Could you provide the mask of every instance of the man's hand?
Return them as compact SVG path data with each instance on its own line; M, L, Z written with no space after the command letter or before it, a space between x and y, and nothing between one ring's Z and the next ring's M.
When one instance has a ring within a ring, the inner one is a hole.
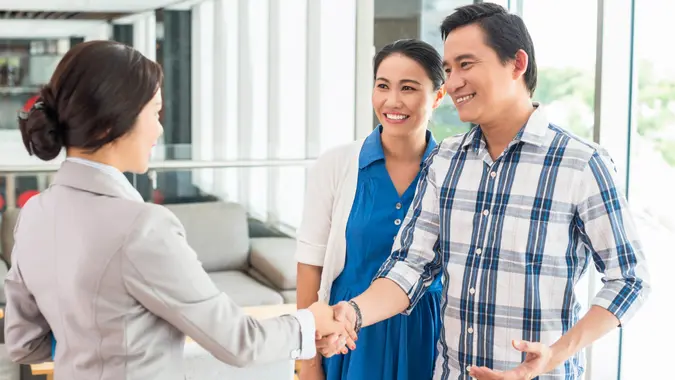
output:
M495 371L486 367L471 367L469 374L473 378L480 380L530 380L546 372L546 370L552 358L552 351L550 347L541 343L522 341L512 341L513 347L519 351L527 353L525 360L522 364L513 369L503 372Z
M330 357L338 353L345 354L348 352L347 348L353 351L356 347L355 342L357 339L355 332L354 335L346 336L341 336L338 334L332 334L328 336L324 336L318 337L316 344L316 348L321 355L325 357ZM348 330L354 331L356 316L355 309L348 303L343 301L333 306L333 317L335 320L344 324Z
M356 338L356 334L354 330L354 325L345 320L336 320L334 317L335 314L333 308L324 302L316 302L307 309L312 312L314 316L317 337L323 337L335 334L355 340Z

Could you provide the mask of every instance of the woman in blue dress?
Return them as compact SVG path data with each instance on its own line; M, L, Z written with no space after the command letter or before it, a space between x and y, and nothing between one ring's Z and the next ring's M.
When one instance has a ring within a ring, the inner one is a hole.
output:
M332 305L344 300L349 300L366 290L380 267L390 254L394 240L415 194L421 165L437 144L427 127L432 112L440 103L444 95L443 86L445 75L441 57L431 45L418 40L401 40L384 47L374 58L374 84L372 99L374 110L381 124L365 139L332 149L321 156L308 175L303 218L297 238L298 282L297 287L298 307L306 307L318 300L328 301ZM301 362L300 380L420 380L431 379L437 351L436 347L441 327L441 285L439 276L409 316L399 315L360 330L355 350L342 349L343 354ZM317 347L338 347L336 336L318 339Z

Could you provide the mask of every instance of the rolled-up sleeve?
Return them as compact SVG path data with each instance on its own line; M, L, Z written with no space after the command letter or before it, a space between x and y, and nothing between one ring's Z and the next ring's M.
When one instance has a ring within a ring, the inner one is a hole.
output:
M375 278L386 278L395 282L405 291L410 300L410 304L404 314L409 314L441 269L441 256L439 250L439 235L440 230L439 219L439 189L435 178L433 162L440 145L428 157L422 168L414 199L395 241L390 257L384 262Z
M597 270L603 274L602 281L604 285L594 299L593 304L604 308L614 314L622 325L632 318L645 301L651 290L646 262L633 217L628 207L625 195L617 186L615 178L616 174L611 158L602 152L596 152L590 159L582 173L580 184L580 198L577 204L577 224L581 237L591 254Z
M336 151L329 151L320 157L314 165L308 170L301 223L297 231L297 238L296 259L298 263L316 266L323 266L331 226L335 185L334 166Z

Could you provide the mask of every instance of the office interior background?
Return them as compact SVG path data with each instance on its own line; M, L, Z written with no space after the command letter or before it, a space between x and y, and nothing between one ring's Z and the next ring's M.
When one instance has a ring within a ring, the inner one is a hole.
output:
M27 156L21 142L15 115L49 79L60 57L73 45L90 39L112 39L129 44L162 64L165 71L163 124L166 131L153 155L153 168L148 175L128 175L147 201L168 204L221 200L245 205L251 219L261 226L291 237L300 222L307 166L325 150L367 135L377 123L371 108L372 58L376 50L395 39L417 37L443 50L438 26L444 17L471 0L227 0L182 1L156 0L22 1L0 0L0 211L20 206L32 195L45 188L62 157L46 164ZM606 337L588 350L587 379L624 379L663 378L675 336L669 309L675 287L667 284L675 266L672 239L675 234L675 202L671 196L675 183L675 55L666 43L675 33L675 2L624 0L503 0L497 2L523 17L533 37L540 76L534 99L544 104L553 122L607 148L615 159L639 228L652 273L654 292L648 304L630 324ZM431 128L437 139L468 130L469 126L459 121L450 98L435 112ZM592 265L576 294L585 306L599 288L600 278Z

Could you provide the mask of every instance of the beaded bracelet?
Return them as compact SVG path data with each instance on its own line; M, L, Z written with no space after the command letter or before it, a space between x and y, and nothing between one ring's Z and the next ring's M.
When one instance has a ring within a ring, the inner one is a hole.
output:
M354 329L357 334L360 330L362 325L362 314L360 309L358 305L352 300L351 299L348 303L354 308L356 316L356 319Z

